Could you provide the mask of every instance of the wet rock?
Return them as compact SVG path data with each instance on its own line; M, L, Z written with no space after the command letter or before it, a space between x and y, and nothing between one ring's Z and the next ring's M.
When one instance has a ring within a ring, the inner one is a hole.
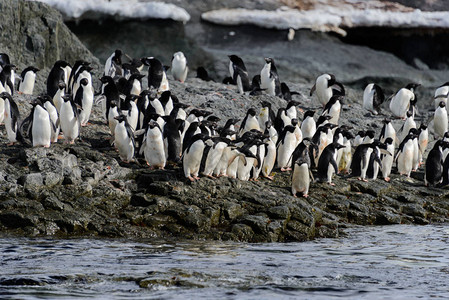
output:
M23 228L28 226L32 226L36 225L38 220L35 216L24 216L22 213L18 212L4 212L0 214L0 223L9 228Z
M245 224L234 224L232 227L231 232L235 235L238 240L243 241L250 241L252 238L254 234L254 233L251 227Z
M223 209L225 218L232 221L233 220L241 216L246 212L244 211L246 210L242 209L241 205L234 203L230 202L226 202L228 203L225 203Z
M138 194L136 194L131 197L130 205L143 207L147 207L154 203L155 203L155 199L151 198L145 194L141 193Z

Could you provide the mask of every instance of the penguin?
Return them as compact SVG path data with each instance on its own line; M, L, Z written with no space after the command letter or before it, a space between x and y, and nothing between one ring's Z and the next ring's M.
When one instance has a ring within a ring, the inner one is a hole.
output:
M228 119L224 126L223 125L222 131L229 129L230 130L235 132L236 128L235 129L235 125L241 120L236 118L230 118L232 119ZM236 135L235 133L228 137L232 140L234 140L236 139Z
M364 91L363 98L363 108L367 110L373 114L374 115L376 115L380 113L380 107L385 100L385 96L383 91L381 87L375 83L371 83L366 86L366 87Z
M439 105L439 104L442 100L447 106L447 100L449 96L449 82L447 82L443 84L436 89L434 95L434 103L435 109L437 109Z
M433 120L434 128L434 138L437 139L442 138L444 137L444 133L448 131L448 113L446 107L446 105L444 101L440 101L438 108L435 111Z
M201 66L197 68L197 74L196 78L198 78L202 80L207 82L212 81L214 81L209 75L207 71L204 67Z
M261 102L262 106L259 112L258 118L261 131L265 131L265 126L266 122L271 121L269 122L274 122L275 118L275 115L271 107L271 103L267 101L263 101Z
M393 155L382 154L381 157L381 166L382 164L381 170L383 179L387 182L390 182L390 176L393 163L394 159ZM395 148L395 144L393 138L389 137L387 137L383 142L386 146L386 151L387 151L392 154L394 153Z
M56 143L58 141L58 137L60 132L60 123L59 114L50 96L46 95L42 95L37 98L42 102L44 108L48 111L50 117L51 125L52 123L51 132L51 141L52 143Z
M240 135L243 135L244 133L253 129L260 130L259 120L258 122L256 115L256 110L253 108L249 108L246 114L246 115L242 121L240 128L240 132L239 130Z
M423 157L428 145L428 127L426 124L422 123L421 123L419 128L418 129L418 136L419 152L419 156L418 161L419 159L419 164L420 166L423 162ZM442 157L445 158L445 157L446 156Z
M29 66L22 71L21 75L21 79L19 82L18 90L19 92L20 93L28 95L32 95L33 93L35 83L36 75L36 74L39 70L39 69L33 66Z
M309 154L310 153L309 148L311 145L310 139L304 139L297 147L298 151L297 155L293 161L293 166L291 179L291 183L292 195L297 198L297 193L301 193L304 198L308 197L310 182L311 174L310 168L311 166L311 160Z
M65 84L63 81L60 81L59 85L58 83L58 89L52 99L53 101L53 103L56 108L58 112L58 114L60 113L60 109L61 105L64 100L62 98L65 94L66 85Z
M124 94L127 95L140 95L142 91L142 78L146 77L145 76L144 74L140 74L136 73L138 74L132 74L128 79L125 92Z
M355 138L354 137L349 131L345 131L344 133L343 131L343 145L346 147L342 149L342 153L338 167L338 169L339 173L348 174L349 174L351 164L352 160L352 151L351 140Z
M403 140L399 146L398 151L396 155L395 160L397 164L398 171L400 175L405 175L410 178L410 174L413 168L413 159L415 155L415 147L414 143L415 135L412 128L409 133Z
M39 99L34 99L31 103L33 107L29 115L22 124L28 124L27 132L30 139L32 143L33 147L37 147L41 146L46 148L50 148L51 136L51 122L49 114L47 110L43 106Z
M341 96L332 96L326 104L323 110L322 115L327 115L332 117L329 119L329 123L331 123L337 125L339 121L341 109L341 104L343 97Z
M132 59L128 62L130 63L123 63L122 65L123 73L123 77L126 77L124 78L129 79L131 75L136 74L141 74L141 73L143 69L144 65L140 59Z
M10 59L8 54L4 53L0 53L0 73L2 69L6 64L10 64Z
M152 119L148 124L142 144L141 152L143 152L147 164L151 169L156 168L160 169L164 169L166 164L166 156L164 148L164 142L162 130L158 123Z
M272 125L271 121L267 121L265 125L265 129L264 134L270 136L265 143L265 155L263 159L262 168L262 176L270 180L273 180L273 177L271 176L271 172L275 164L277 153L276 143L277 141L277 132ZM274 138L275 136L272 134L276 134L276 140Z
M79 118L78 109L72 98L70 94L63 96L64 101L61 105L60 116L60 123L61 129L64 135L65 143L74 144L74 141L79 135L80 120Z
M362 144L369 144L373 143L375 138L375 134L374 130L369 130L365 131L365 137L363 139Z
M311 111L309 110L304 113L303 121L301 124L301 129L303 136L303 138L312 138L316 131L316 123L313 117L314 117L315 111Z
M279 108L274 122L274 126L278 133L280 134L286 126L291 124L291 119L287 114L285 108Z
M407 116L403 125L399 131L400 133L402 130L402 136L401 134L400 141L401 141L407 136L410 130L410 129L418 127L416 125L416 121L415 123L413 113L410 109L408 112L407 110L406 116ZM444 132L443 133L444 135Z
M296 119L298 118L297 107L300 103L296 101L290 100L292 101L289 101L285 109L285 112L287 116L291 119Z
M183 154L182 162L184 174L186 178L193 182L200 179L198 176L204 149L205 149L206 145L212 146L213 143L210 137L205 136L201 134L196 134L198 135L193 136L189 144Z
M361 144L362 144L366 134L365 131L359 131L355 137L354 139L353 146L355 148L356 148Z
M381 142L377 140L372 144L376 144L375 145L371 154L369 158L368 164L368 168L366 172L366 178L369 179L373 179L373 180L377 179L379 172L382 168L383 167L381 157L381 151L383 151L385 156L391 156L392 158L392 153L395 153L393 152L387 152L387 145L383 143L379 143Z
M81 109L79 113L80 122L81 126L87 126L90 116L92 109L94 97L92 86L87 78L80 79L80 85L76 92L75 96L74 101Z
M163 91L159 99L160 103L161 103L164 110L164 115L169 116L172 110L173 110L174 104L175 103L178 101L176 97L173 95L172 95L170 91Z
M60 84L61 80L65 85L66 79L66 69L65 69L68 65L67 61L59 60L54 63L54 64L47 78L47 94L51 97L53 98L59 89ZM66 87L67 89L67 84Z
M234 80L235 74L235 70L238 68L242 70L243 71L247 72L246 66L245 65L243 61L239 56L235 55L228 55L228 57L230 60L228 68L229 69L230 77L232 81L233 84L237 84L236 80L235 82Z
M101 94L105 96L105 101L102 102L102 109L105 119L109 124L110 121L109 116L109 112L112 100L116 102L116 106L120 104L120 99L119 92L115 83L112 77L108 76L103 76L101 79L102 85L102 89ZM114 117L118 115L118 114L114 116Z
M261 78L259 73L252 78L251 86L251 90L249 94L251 96L260 96L264 90L264 89L261 88Z
M319 116L316 122L316 128L318 128L325 125L329 123L329 121L332 117L328 115L323 115Z
M295 91L290 91L290 90L288 86L285 82L282 82L280 87L281 89L282 98L287 101L292 101L292 95L299 95L299 93Z
M84 78L86 78L90 84L91 82L92 84L92 76L90 72L94 69L88 65L82 66L81 66L77 73L75 75L73 81L74 79L73 85L71 88L73 96L74 95L76 95L76 93L80 85L80 81ZM94 94L94 89L91 83L92 94L93 92Z
M381 130L381 133L379 139L382 142L386 142L384 141L388 138L390 138L392 139L394 144L395 144L396 138L396 132L392 124L391 119L387 118L386 118L382 121L384 125Z
M182 142L182 152L184 152L187 147L188 144L190 139L197 134L201 133L200 123L199 121L195 121L191 123L190 122L189 126L185 132Z
M371 155L376 148L381 142L375 141L371 142L373 143L363 143L358 146L355 151L352 158L351 169L352 171L351 176L356 177L362 181L367 182L367 173L369 165ZM377 153L376 152L374 158L381 166L381 161Z
M416 96L414 92L415 90L420 84L410 83L404 88L402 88L392 96L389 107L391 111L395 117L405 119L407 111L409 111L410 107L416 100Z
M122 62L121 58L123 53L120 49L116 49L106 61L104 68L104 76L109 76L113 78L116 76L123 76L122 63Z
M239 93L242 94L246 91L250 91L251 87L248 73L244 63L242 59L239 57L235 55L229 55L230 62L229 65L229 71L233 82L237 85Z
M269 95L276 96L282 96L280 86L280 82L275 63L273 58L265 58L265 64L263 68L260 73L261 79L261 88L266 90L266 91Z
M21 133L19 129L18 122L20 119L20 113L17 105L10 94L6 92L2 92L0 95L0 99L4 99L5 105L4 119L7 135L9 141L8 146L13 145L18 141L23 142L23 137L22 139Z
M123 162L128 163L134 159L135 144L133 131L129 125L126 116L121 114L115 117L117 121L114 132L114 144L119 153L119 157Z
M248 144L243 147L244 150L241 152L245 155L245 159L238 159L238 166L237 173L238 179L243 180L241 181L246 181L250 180L251 176L251 171L256 167L260 165L260 161L257 155L257 150L258 146L263 142L257 139L254 139Z
M76 74L78 74L82 66L86 66L90 65L90 63L86 61L82 60L76 60L74 64L72 69L69 75L68 84L68 93L72 93L73 87L75 82L75 78Z
M148 87L150 90L152 86L159 93L169 90L169 85L166 74L165 69L161 62L157 59L153 57L146 57L141 60L144 65L148 66Z
M318 161L317 171L317 175L320 181L325 181L332 186L335 185L332 181L333 174L338 172L338 167L336 161L337 153L338 149L344 148L344 146L337 143L331 143L324 149Z
M14 94L14 83L11 78L14 76L14 72L16 68L16 66L11 64L8 64L4 65L2 70L0 73L0 81L1 85L5 91L12 95Z
M181 136L179 131L180 123L176 121L176 115L171 114L168 116L164 116L165 124L163 129L164 137L164 141L165 151L167 156L167 160L176 163L180 161L180 158L182 149L182 145Z
M311 89L310 94L311 97L316 90L317 97L320 104L324 107L329 100L333 96L332 87L336 82L336 77L332 74L323 74L319 76L316 79L315 83Z
M311 157L314 157L313 166L317 166L320 157L325 148L328 146L329 142L328 136L328 132L331 131L329 125L334 125L332 124L326 124L326 125L318 127L313 137L312 138L312 142L316 145L318 150L317 151L314 155L311 155Z
M425 171L424 182L425 186L430 186L434 187L442 183L443 179L443 147L448 143L441 140L437 140L432 150L428 154L425 166Z
M164 108L162 104L158 98L152 96L148 90L146 90L141 93L141 97L143 94L143 99L147 102L149 102L143 107L139 107L140 111L145 111L146 107L147 108L152 112L157 114L161 116L165 116L165 112Z
M292 154L296 147L297 143L297 139L295 133L296 126L291 125L287 125L283 130L279 137L277 147L277 166L281 169L282 173L288 170L291 170L291 158Z
M185 56L183 52L179 51L179 52L174 53L171 63L171 71L173 76L175 80L179 81L182 83L184 83L187 77L188 70L187 61Z
M139 115L139 110L134 100L138 97L136 95L130 94L125 99L122 103L121 105L121 109L122 113L126 116L127 122L133 132L136 131Z

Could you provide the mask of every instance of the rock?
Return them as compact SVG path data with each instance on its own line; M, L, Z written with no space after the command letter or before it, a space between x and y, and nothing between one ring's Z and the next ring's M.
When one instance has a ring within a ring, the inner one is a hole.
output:
M249 241L251 240L254 233L251 227L247 225L243 224L234 224L232 227L232 232L236 237L238 240L243 241Z

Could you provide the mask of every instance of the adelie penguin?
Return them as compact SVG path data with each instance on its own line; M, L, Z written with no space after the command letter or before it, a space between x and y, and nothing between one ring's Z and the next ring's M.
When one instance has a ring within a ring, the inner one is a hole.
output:
M260 73L261 79L261 88L265 90L269 95L276 96L282 96L279 77L277 71L274 60L273 58L265 58L265 64L263 68Z
M180 126L180 122L176 120L176 114L171 114L168 116L164 116L165 124L163 130L164 136L164 140L165 152L167 156L167 160L175 163L179 162L182 150L182 146L181 135L179 130Z
M14 72L16 68L16 66L11 64L7 64L3 66L3 69L0 73L0 80L1 86L4 90L5 91L12 95L14 94L14 84L11 79L12 75Z
M128 124L132 129L134 132L137 128L137 127L139 116L139 110L134 100L138 97L135 95L130 94L126 97L124 101L122 102L121 107L122 114L126 115Z
M437 109L439 105L439 104L442 100L447 106L447 102L449 95L449 82L447 82L443 84L436 89L434 95L434 103L435 109Z
M366 109L374 115L376 115L380 113L380 107L385 100L385 96L383 91L381 87L375 83L371 83L366 86L366 87L364 91L363 98L363 108Z
M282 98L287 101L291 101L292 99L292 95L299 95L299 93L295 91L290 91L289 87L288 86L285 82L282 82L281 85L281 90Z
M341 103L344 97L340 96L332 96L326 104L322 113L322 115L327 115L332 117L329 119L329 123L331 123L337 125L339 121L341 109Z
M388 138L390 138L393 140L393 144L395 144L396 140L396 131L392 124L391 119L387 118L386 118L382 121L384 125L381 130L381 133L379 139L382 142L386 142L384 141Z
M115 117L117 124L114 131L114 144L119 153L120 159L126 163L129 163L134 157L135 144L133 130L128 124L126 116L121 114Z
M123 76L122 64L122 60L121 58L123 53L120 49L116 49L106 61L104 69L104 76L109 76L113 78L116 76Z
M52 123L51 132L51 141L52 143L56 143L58 141L58 137L60 132L60 123L59 114L50 96L46 95L41 95L37 98L42 102L44 108L48 111L50 117L51 125Z
M10 94L5 92L0 93L0 98L4 99L5 103L5 110L4 114L5 116L4 121L9 142L8 146L12 145L19 141L24 142L19 129L18 122L20 119L20 113L17 105Z
M266 122L271 121L269 122L274 122L275 118L275 115L271 107L271 103L267 101L263 101L261 102L262 106L260 110L258 118L259 122L259 125L261 129L261 131L265 131L265 126Z
M63 97L64 102L61 104L60 119L61 129L64 135L65 143L74 144L75 139L79 138L80 122L78 111L78 108L74 102L71 95L69 94Z
M320 104L324 107L326 104L334 94L333 91L333 86L336 85L341 85L341 84L337 82L335 76L331 74L323 74L319 76L318 76L313 87L312 86L310 93L311 97L316 90L317 97Z
M415 103L417 99L415 93L415 89L421 84L410 83L404 88L402 88L393 95L391 99L389 107L391 111L395 117L405 119L407 111L409 111L410 107Z
M440 101L438 108L435 111L433 119L434 129L434 139L443 138L445 133L446 132L448 131L448 113L446 107L446 105L444 101Z
M105 98L106 99L102 101L102 110L106 121L109 122L109 111L111 106L111 102L114 101L116 102L116 105L119 105L120 98L118 89L112 77L108 76L103 76L101 79L102 84L102 88L101 93Z
M419 150L419 154L418 161L419 159L419 164L420 166L423 162L423 157L428 145L429 139L428 131L428 127L425 123L421 123L419 128L418 129L418 138ZM444 152L447 152L446 147L445 149L446 151Z
M443 179L443 149L448 147L449 143L441 140L437 140L433 148L429 153L426 161L425 170L424 183L426 186L430 186L434 187L442 183Z
M313 145L309 139L304 139L298 146L295 150L296 153L292 156L293 158L292 171L291 181L292 183L291 187L293 196L297 198L297 193L301 193L303 197L307 198L308 196L310 181L311 177L313 181L313 177L310 170L311 165L310 152L309 147L312 147Z
M320 181L325 182L331 185L336 185L332 181L333 175L338 172L338 167L336 161L338 148L339 149L346 147L337 143L331 143L324 149L318 161L317 171L317 175Z
M356 177L362 181L367 181L367 173L369 165L371 155L374 151L377 151L377 147L387 148L383 144L378 141L374 141L371 143L364 143L359 145L356 149L353 155L352 160L351 167L352 171L351 176ZM379 156L377 152L376 152L374 158L375 162L376 160L379 165L382 163Z
M248 73L246 68L241 58L235 55L229 55L230 62L229 67L229 69L233 82L237 85L239 93L242 94L246 91L250 91L251 87Z
M210 137L200 134L196 134L198 135L193 136L189 144L184 152L182 161L184 173L185 177L189 179L192 182L199 179L199 172L204 149L205 149L206 145L212 146L213 142Z
M171 63L172 64L171 68L171 72L175 80L179 81L182 83L184 83L187 77L188 70L187 61L187 60L183 52L179 51L179 52L174 53Z
M203 170L200 169L201 174L211 178L215 178L212 175L214 170L219 162L222 155L225 149L231 142L230 140L225 138L219 137L215 137L211 139L214 143L210 146L206 146L205 150L203 154L202 163L204 162Z
M51 122L50 117L48 112L42 105L41 101L36 99L31 102L33 107L31 111L29 116L23 121L21 126L27 125L26 131L29 139L31 140L33 147L39 147L39 146L47 148L50 147L51 137Z
M296 147L297 143L297 139L295 133L296 126L291 125L287 125L283 130L279 137L278 141L277 150L277 165L283 172L291 169L291 158L292 154Z
M256 110L253 108L249 108L251 109L248 109L247 113L241 124L239 133L241 135L250 130L255 129L260 131L260 126L256 116Z
M414 166L415 148L415 141L414 141L417 137L416 132L417 134L417 129L411 129L409 133L401 143L399 146L395 159L397 161L397 165L398 171L400 175L404 175L410 178L410 174Z
M36 75L36 74L39 70L39 69L33 66L29 66L23 70L21 74L21 78L19 82L18 89L19 93L25 94L28 95L32 95L33 93L35 83Z
M405 138L410 130L410 129L415 128L417 127L416 123L414 120L413 112L410 110L406 112L406 117L405 121L402 126L399 130L398 132L402 132L402 133L399 139L401 141Z
M92 87L87 78L83 78L80 82L80 85L77 90L74 101L81 109L79 113L80 122L81 126L87 126L90 116L92 109L94 97Z
M66 67L70 65L66 62L66 61L60 60L55 62L47 78L47 93L52 99L59 89L60 82L62 81L67 86L66 82L69 78L66 78Z
M390 176L394 159L393 155L383 154L382 153L381 158L382 165L381 170L382 176L385 181L388 182L390 181ZM394 154L395 146L394 140L390 137L387 137L383 142L386 146L386 151L387 151L392 154Z
M73 87L75 82L75 78L78 73L80 72L82 67L85 66L89 66L90 64L90 63L83 60L77 60L74 64L69 76L68 83L68 90L67 88L68 93L72 93Z
M315 111L313 111L309 110L304 113L303 121L301 124L301 129L303 136L303 138L312 138L314 135L316 131L316 123L313 117L314 117Z
M161 128L157 122L153 120L151 120L146 128L146 129L141 149L141 155L143 151L143 153L148 166L152 169L156 168L160 169L164 169L166 164L166 156L164 148L163 134Z
M148 70L148 86L149 90L152 87L157 90L158 94L169 90L169 85L166 74L166 70L162 64L159 60L153 57L147 57L142 59L143 64L149 67Z

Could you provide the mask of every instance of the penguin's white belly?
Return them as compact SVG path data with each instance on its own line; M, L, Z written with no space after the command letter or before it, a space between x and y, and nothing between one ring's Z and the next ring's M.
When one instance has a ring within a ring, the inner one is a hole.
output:
M248 117L246 123L245 122L245 127L243 131L242 130L242 135L245 132L249 131L253 129L260 130L260 128L258 120L254 117Z
M50 118L48 112L40 106L36 106L34 113L33 119L32 130L33 147L39 146L50 147L51 129Z
M268 144L267 151L265 158L262 165L262 172L263 176L267 177L270 176L272 170L274 166L276 158L276 147L273 141L270 140Z
M109 109L108 124L112 135L114 136L115 128L118 122L115 118L115 117L119 115L116 107Z
M214 170L218 164L223 154L224 150L227 145L226 144L224 145L219 145L215 146L215 148L210 150L208 154L208 156L205 163L205 168L203 174L206 175L211 176Z
M285 137L284 142L279 145L278 150L278 167L282 168L286 168L291 166L291 157L296 145L296 139L294 135L293 134L289 134L289 135Z
M75 140L78 136L79 134L79 124L77 119L74 114L71 106L69 102L66 102L61 105L61 115L60 119L61 129L63 131L66 141L70 141L71 142Z
M16 131L17 133L17 123L15 124L13 129L11 122L10 107L8 103L9 102L5 102L5 118L4 118L6 130L9 142L11 143L15 143L17 141L16 137L17 139Z
M440 137L441 139L444 135L444 133L448 131L448 117L447 110L445 109L437 109L435 112L433 123L434 123L434 133L436 137Z
M370 83L372 84L367 85L367 86L364 91L363 98L363 108L371 112L375 111L374 110L373 101L374 92L373 88L374 84Z
M228 177L233 178L237 178L237 172L239 164L240 158L241 157L237 157L228 165L226 173L227 173Z
M294 168L292 176L292 194L295 195L299 192L304 196L308 194L310 183L310 178L308 164L304 163L300 165L295 165Z
M265 65L260 74L261 76L261 89L265 89L268 94L271 95L275 96L275 82L274 78L270 78L270 68L268 64L265 64Z
M134 146L132 142L131 138L129 138L124 122L119 122L115 128L114 141L116 147L119 153L120 158L124 161L131 161L134 156Z
M5 100L2 98L0 98L0 123L2 123L4 119L5 113Z
M411 171L413 166L414 148L413 143L409 142L407 142L403 149L398 158L398 170L400 174L404 174L405 175L410 176Z
M188 177L192 175L194 176L198 176L199 171L202 157L204 149L204 142L200 140L193 143L188 151L185 152L183 162L183 167L185 176Z
M312 138L316 131L316 124L313 118L308 117L301 125L301 129L303 136L303 138Z
M187 63L185 58L176 58L173 60L172 69L172 74L175 80L177 80L181 82L184 82L186 78L187 74Z
M339 103L335 103L331 108L329 111L328 115L332 117L329 121L329 123L338 125L340 114L341 108L341 104Z
M158 90L158 92L162 93L162 92L170 90L169 89L169 83L167 79L167 77L165 72L163 72L163 76L160 86Z
M163 107L161 103L158 99L153 99L155 100L151 101L150 105L153 107L157 114L161 115L159 116L164 116L165 114L164 108Z
M149 129L146 139L146 143L144 153L145 158L147 162L150 167L157 167L164 168L166 163L166 158L163 139L161 133L154 133L155 130L160 131L157 128L153 130Z
M253 168L255 161L255 159L250 157L247 157L246 160L246 166L243 161L244 160L239 160L238 165L238 171L237 176L238 174L238 179L245 181L248 181L250 178L250 173L252 168Z
M19 88L19 92L24 93L22 94L32 95L33 93L35 82L36 74L32 72L26 72L25 77L21 83L20 84Z
M132 95L134 95L139 96L141 92L142 88L141 89L141 84L139 80L134 80L133 83L130 93Z
M390 176L393 163L394 159L393 155L394 153L394 145L389 145L387 149L392 155L385 155L382 159L382 170L381 168L382 175L384 179L389 177Z
M405 118L406 117L406 113L408 110L410 106L410 100L414 99L414 94L409 90L404 88L400 90L399 90L395 96L392 99L390 103L390 109L393 114L397 117L401 118Z
M373 151L373 149L372 148L368 148L366 152L365 157L366 164L363 167L363 163L361 159L360 165L361 163L361 178L364 179L366 178L366 173L369 165L369 161L371 154Z
M228 162L231 158L231 151L232 151L230 147L226 147L223 151L222 155L219 160L213 172L214 175L216 176L227 175Z
M56 128L53 128L53 126L51 126L51 142L55 143L57 142L60 129L59 123L57 126L58 116L58 114L56 108L48 102L47 101L44 105L44 106L47 110L49 113L50 118L51 122L55 125Z

